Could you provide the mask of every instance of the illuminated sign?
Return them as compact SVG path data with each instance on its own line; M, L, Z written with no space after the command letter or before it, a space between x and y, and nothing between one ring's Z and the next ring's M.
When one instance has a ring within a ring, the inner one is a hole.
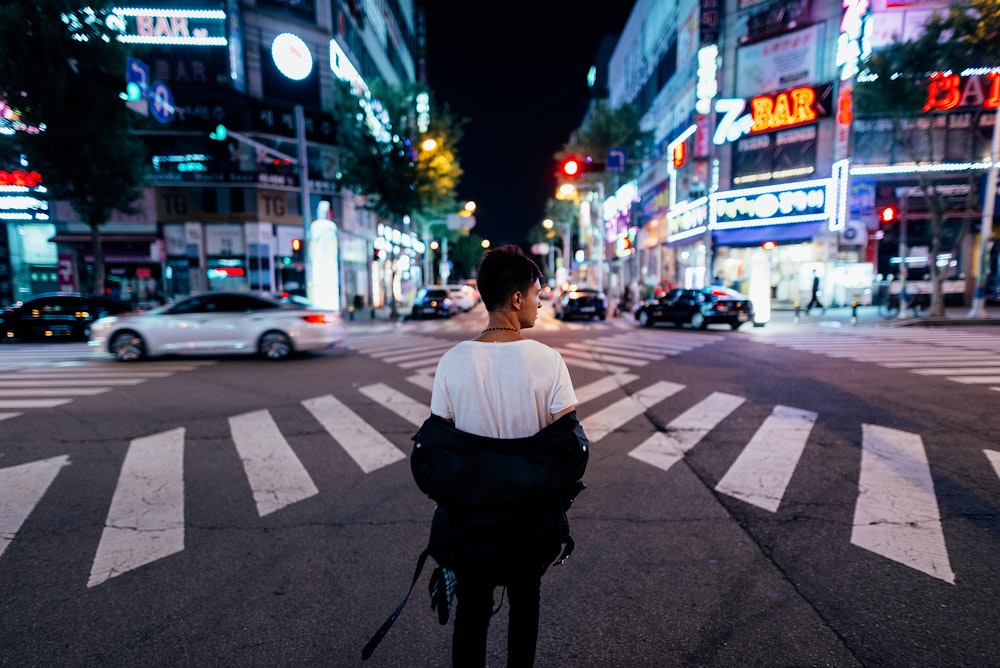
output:
M34 188L42 184L42 178L39 172L35 171L16 170L10 171L4 170L0 170L0 187L9 186L17 186L25 188Z
M708 219L708 198L703 197L686 204L672 208L668 216L668 239L674 240L703 232L707 225Z
M282 33L273 40L271 47L271 54L275 64L280 72L289 79L300 81L309 76L313 67L313 59L308 46L302 39L291 33Z
M869 15L869 0L843 0L842 5L844 9L838 39L836 57L836 63L840 70L840 80L847 80L857 75L859 68L858 63L870 56L870 45L866 44L864 40L866 19Z
M956 108L977 107L988 109L996 109L1000 103L1000 71L990 71L980 75L963 76L952 73L936 73L932 76L928 89L928 95L922 111L948 111Z
M830 218L830 208L834 199L831 192L833 185L833 179L818 179L816 180L716 193L711 196L711 227L718 229L783 224L824 220Z
M711 101L718 92L717 72L718 66L718 47L714 44L700 48L698 52L698 62L696 92L697 97L696 110L699 114L707 115L711 109Z
M119 17L124 26L123 34L118 36L119 41L127 43L196 46L227 46L226 29L226 13L222 10L116 7L111 11Z
M735 141L745 134L754 134L811 123L831 114L833 84L821 84L815 86L799 87L769 95L760 95L751 99L749 105L743 100L729 98L716 100L716 111L722 116L718 119L713 142L717 145ZM748 105L751 113L744 114Z

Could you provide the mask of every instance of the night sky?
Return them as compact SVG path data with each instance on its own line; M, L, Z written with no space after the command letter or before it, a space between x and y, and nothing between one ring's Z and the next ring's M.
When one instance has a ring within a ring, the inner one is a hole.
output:
M458 201L473 200L478 204L474 233L489 239L494 246L504 242L524 243L530 226L541 224L546 200L556 192L555 165L552 157L569 139L570 133L580 126L590 95L585 79L604 35L618 35L623 29L634 3L626 0L598 3L599 11L592 10L593 4L560 0L537 0L533 2L484 3L453 0L428 0L424 3L427 19L427 80L438 104L447 104L454 115L468 120L458 154L464 174L458 188Z

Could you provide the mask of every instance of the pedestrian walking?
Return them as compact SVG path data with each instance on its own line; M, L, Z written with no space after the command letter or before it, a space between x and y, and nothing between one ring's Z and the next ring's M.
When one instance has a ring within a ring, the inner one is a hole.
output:
M820 302L819 297L821 293L820 286L820 278L814 269L812 273L811 294L811 298L806 307L806 315L808 315L811 308L816 307L821 309L821 313L825 313L825 306Z
M489 620L503 602L503 591L496 606L496 588L503 587L509 601L507 649L507 667L532 667L538 638L541 578L553 561L561 562L573 548L565 511L583 485L581 480L587 459L588 443L575 411L577 399L566 364L557 350L524 336L523 331L534 326L541 305L539 295L542 274L536 264L517 246L505 245L488 252L479 267L478 286L489 320L477 338L459 343L443 355L436 369L430 406L432 415L416 436L412 465L418 485L438 503L432 523L430 551L439 565L454 574L456 601L451 662L455 668L485 667ZM421 466L431 456L448 460L448 466Z

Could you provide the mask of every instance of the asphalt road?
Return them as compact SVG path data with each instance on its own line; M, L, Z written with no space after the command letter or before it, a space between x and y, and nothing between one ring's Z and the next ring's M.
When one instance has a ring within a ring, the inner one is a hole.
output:
M559 323L546 315L531 335L560 349L570 366L592 452L584 490L569 513L577 552L545 576L537 666L1000 666L997 636L1000 556L1000 448L996 444L1000 375L995 329L983 327L918 328L795 323L786 315L765 328L640 329L626 319L589 323ZM413 433L427 411L434 362L448 346L481 330L486 318L478 310L447 321L353 323L346 348L275 365L250 358L169 359L126 365L91 357L83 345L0 345L0 666L356 666L366 640L402 599L427 536L433 504L414 487L406 460ZM403 613L368 664L374 666L448 666L451 626L440 627L429 607L426 569ZM491 626L489 666L503 666L506 604Z

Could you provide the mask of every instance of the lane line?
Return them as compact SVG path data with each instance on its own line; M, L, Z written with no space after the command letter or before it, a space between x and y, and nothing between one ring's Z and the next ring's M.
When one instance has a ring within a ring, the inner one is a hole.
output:
M318 489L267 410L259 410L228 418L232 438L243 465L260 518L292 504L318 494Z
M131 570L184 550L184 495L183 464L185 428L180 428L132 440L125 458L93 564L87 586L92 587Z
M744 397L719 392L715 392L693 406L668 424L666 432L657 432L628 454L630 456L661 469L667 471L704 437L708 432L745 401Z
M920 435L872 424L862 424L863 436L861 466L851 540L853 544L947 582L954 584L955 577L950 565L927 456Z
M360 392L370 399L390 410L419 428L431 414L429 406L425 405L394 389L383 383L377 383L359 388Z
M27 517L36 506L62 468L70 464L68 454L42 460L0 469L0 557L11 542Z
M683 389L684 385L663 381L659 381L633 395L619 400L605 408L584 418L582 422L585 431L592 445L627 422L644 413L649 408Z
M815 412L777 405L717 485L716 490L773 512L777 510L800 458L817 417Z
M359 466L365 474L407 458L404 453L374 428L332 395L326 395L301 401L303 405L310 411L317 420Z

